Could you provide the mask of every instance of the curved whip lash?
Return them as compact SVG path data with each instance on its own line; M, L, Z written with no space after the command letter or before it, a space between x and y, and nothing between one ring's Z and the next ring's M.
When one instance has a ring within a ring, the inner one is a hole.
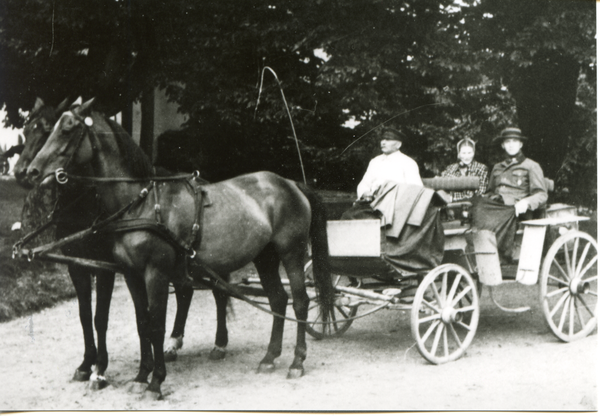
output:
M261 72L261 79L257 101L254 114L254 118L256 118L256 114L260 100L263 84L265 70L269 70L274 76L278 84L285 106L290 122L298 153L304 183L307 184L301 153L298 140L289 108L280 82L275 72L271 67L265 66Z

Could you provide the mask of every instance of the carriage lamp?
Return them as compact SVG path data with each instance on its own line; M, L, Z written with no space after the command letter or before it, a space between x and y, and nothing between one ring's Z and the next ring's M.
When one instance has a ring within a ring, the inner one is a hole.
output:
M462 204L462 209L461 214L463 218L461 222L463 224L469 222L470 218L470 209L471 205L469 204Z

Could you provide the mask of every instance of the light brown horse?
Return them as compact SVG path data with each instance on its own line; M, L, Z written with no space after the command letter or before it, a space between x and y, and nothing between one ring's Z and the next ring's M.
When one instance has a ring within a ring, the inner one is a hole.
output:
M149 196L140 203L134 204L121 216L119 224L156 220L158 204L162 223L177 240L190 243L195 256L189 267L192 276L206 268L221 276L254 262L273 312L280 316L274 316L271 337L267 352L257 369L262 372L273 371L275 358L281 355L284 318L288 298L278 272L280 261L284 265L290 284L295 314L298 321L295 355L287 377L300 377L304 372L303 364L307 351L305 331L309 300L305 286L304 257L309 238L312 245L314 281L322 308L327 311L331 310L333 291L328 264L325 209L316 194L304 186L269 172L258 172L203 186L207 203L202 218L198 218L198 202L187 182L156 183ZM36 183L50 182L59 167L68 172L78 165L90 163L97 178L136 178L142 182L109 181L98 184L98 193L108 213L117 213L149 185L152 173L149 161L141 150L120 127L91 109L93 99L82 105L62 115L44 146L28 168L28 176ZM142 357L136 381L146 387L148 375L152 372L152 380L145 390L145 395L156 398L161 397L160 386L166 376L163 347L169 281L185 280L185 257L189 253L151 229L135 229L115 233L113 253L116 260L130 271L126 280L135 306ZM199 238L194 238L194 224L203 223Z

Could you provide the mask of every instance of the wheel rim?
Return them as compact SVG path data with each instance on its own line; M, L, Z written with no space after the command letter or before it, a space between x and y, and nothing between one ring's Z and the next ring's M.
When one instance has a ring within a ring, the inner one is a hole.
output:
M416 292L411 315L411 328L413 337L422 356L432 363L441 364L454 360L462 356L470 344L476 332L479 316L479 307L476 284L468 272L458 265L450 264L437 267L426 276Z
M308 323L306 329L310 335L317 339L329 338L339 336L346 332L352 324L352 319L357 315L358 306L349 306L336 304L329 313L325 314L315 298L315 301L311 301L309 308ZM327 319L323 317L328 314Z
M306 332L314 338L319 339L329 338L339 336L346 332L352 324L352 320L356 315L358 310L358 306L352 306L344 305L344 300L347 299L344 295L336 291L334 303L334 306L330 312L325 314L318 301L318 298L311 298L309 306L307 322L309 322L306 326ZM338 275L332 275L334 287L338 285L350 285L350 280L346 277ZM312 272L312 263L310 260L305 266L305 272L306 280L314 283L314 278Z
M598 262L597 244L593 238L585 233L576 231L562 236L556 240L549 250L544 261L540 285L540 294L543 310L548 326L558 338L566 342L572 341L585 337L591 333L597 326Z

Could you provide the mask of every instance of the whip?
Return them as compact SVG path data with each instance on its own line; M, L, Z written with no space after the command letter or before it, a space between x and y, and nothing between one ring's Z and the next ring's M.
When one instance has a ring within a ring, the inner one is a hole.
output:
M274 76L278 84L285 106L290 122L298 153L303 179L306 186L307 182L303 163L298 140L291 115L284 93L283 89L279 80L274 70L267 66L265 66L261 72L261 80L260 84L258 97L257 102L255 107L254 118L256 118L256 114L260 101L260 97L262 90L263 83L265 70L269 70Z

